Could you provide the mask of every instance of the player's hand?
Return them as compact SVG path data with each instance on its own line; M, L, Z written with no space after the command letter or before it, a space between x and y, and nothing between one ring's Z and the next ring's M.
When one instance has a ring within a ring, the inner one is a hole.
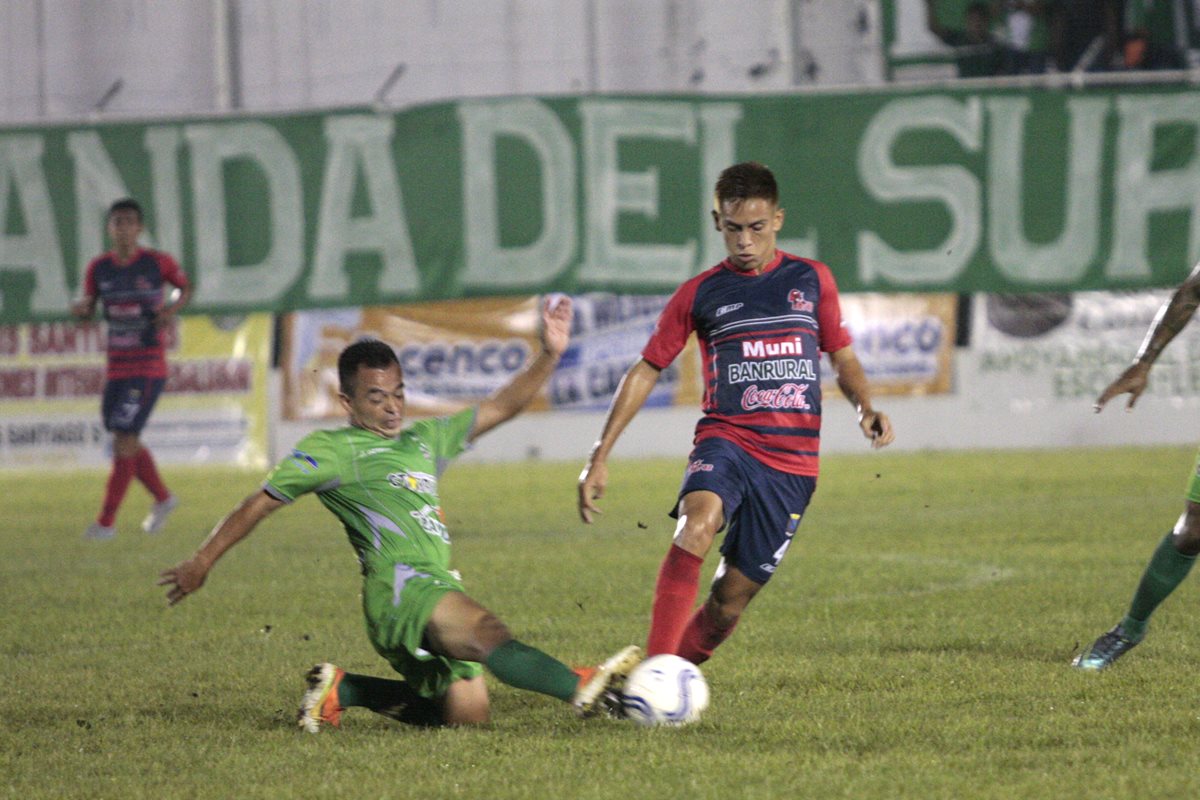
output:
M203 564L198 562L194 558L185 561L161 573L157 585L170 587L167 593L167 598L169 605L175 605L188 595L196 591L204 584L208 570Z
M561 356L568 346L573 316L573 305L570 297L562 294L552 294L546 296L543 302L542 313L542 330L541 335L543 348L553 356Z
M607 467L605 462L591 460L584 468L579 477L578 486L578 509L583 522L590 524L593 518L593 514L598 515L603 513L593 502L603 497L607 481Z
M859 415L859 424L864 436L870 440L872 447L878 449L886 446L894 441L895 435L889 418L884 413L872 410Z
M74 318L82 320L90 319L94 312L94 308L89 299L85 297L73 302L69 310Z
M174 308L168 306L160 309L155 313L154 323L155 327L160 330L169 327L172 323L176 315Z
M1094 411L1098 414L1111 399L1125 393L1130 395L1126 407L1127 411L1132 410L1137 401L1148 385L1148 377L1151 365L1140 362L1136 362L1121 373L1101 394L1094 405Z

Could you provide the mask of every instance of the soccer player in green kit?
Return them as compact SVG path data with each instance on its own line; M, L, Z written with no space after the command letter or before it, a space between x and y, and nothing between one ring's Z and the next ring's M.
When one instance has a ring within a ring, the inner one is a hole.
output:
M1071 662L1081 670L1094 671L1105 669L1142 641L1146 634L1151 615L1186 578L1200 554L1200 455L1186 488L1184 510L1173 527L1159 542L1142 574L1124 617L1112 628L1100 636ZM1200 304L1200 263L1198 263L1160 309L1145 336L1134 361L1100 395L1093 409L1099 413L1109 401L1123 394L1130 394L1125 409L1130 412L1147 387L1151 367L1165 348L1189 323Z
M641 656L640 648L628 646L597 667L577 672L539 650L517 641L498 617L467 595L457 574L449 567L450 540L440 507L438 479L448 462L479 436L519 413L548 379L568 343L573 312L569 297L547 298L542 307L541 351L507 384L476 406L446 417L422 420L404 428L405 399L403 373L392 347L378 340L364 340L348 346L338 358L340 400L349 417L349 427L312 432L269 474L261 490L250 495L216 526L192 557L163 572L159 584L169 586L167 600L173 605L201 587L215 562L269 514L310 491L342 521L363 572L363 608L371 644L406 680L392 680L348 673L331 664L317 664L310 672L297 723L314 734L325 724L338 725L343 708L361 706L405 722L454 725L487 723L490 703L482 674L483 664L503 683L570 701L584 717L596 713L605 694L618 688Z

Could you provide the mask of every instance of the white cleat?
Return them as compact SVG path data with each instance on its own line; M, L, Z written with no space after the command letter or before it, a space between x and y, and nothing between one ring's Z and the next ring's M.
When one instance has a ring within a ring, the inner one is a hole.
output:
M152 534L159 532L166 523L169 517L179 504L178 498L173 494L163 501L154 503L149 513L142 522L142 528L145 533Z
M108 540L114 538L116 534L115 526L104 526L97 522L93 522L88 527L83 534L83 538L87 540Z
M619 693L632 669L646 657L643 650L635 645L630 645L619 651L597 667L594 674L580 684L571 702L581 717L593 717L602 710L605 695L611 693Z
M322 663L313 666L306 675L307 688L297 715L297 722L300 728L310 733L317 734L325 723L336 727L340 726L340 714L344 709L338 705L337 689L345 674L344 670L330 663Z

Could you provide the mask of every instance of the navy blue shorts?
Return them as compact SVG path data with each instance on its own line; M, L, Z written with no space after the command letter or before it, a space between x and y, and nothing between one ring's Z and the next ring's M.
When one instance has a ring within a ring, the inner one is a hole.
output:
M109 431L139 434L144 427L166 383L166 378L153 378L138 377L134 378L111 379L105 384L102 401L101 413L105 429Z
M714 492L722 499L726 532L720 550L727 564L735 566L751 580L764 585L775 572L788 548L816 488L816 477L790 474L768 467L755 459L734 443L719 437L700 442L691 452L678 499L690 492L704 490ZM671 517L678 517L678 502Z

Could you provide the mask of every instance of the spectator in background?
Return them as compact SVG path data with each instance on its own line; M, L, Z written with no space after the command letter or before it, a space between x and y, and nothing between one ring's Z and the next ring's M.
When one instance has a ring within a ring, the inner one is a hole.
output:
M998 17L1003 19L1007 42L1003 71L1007 74L1038 74L1046 72L1050 63L1049 44L1050 37L1048 21L1054 5L1052 0L997 0Z
M1052 31L1054 60L1061 72L1082 71L1107 71L1113 69L1119 52L1120 34L1118 0L1059 0Z
M1129 69L1187 69L1187 61L1177 39L1177 25L1184 24L1186 19L1178 19L1176 5L1172 0L1126 0L1124 12L1124 25L1125 39L1123 49L1124 68Z
M1002 41L991 32L992 14L987 2L973 2L967 7L963 29L948 28L942 25L934 5L935 0L925 0L927 27L941 41L955 50L954 55L958 76L963 78L986 77L1003 74L1005 62L1005 48Z

